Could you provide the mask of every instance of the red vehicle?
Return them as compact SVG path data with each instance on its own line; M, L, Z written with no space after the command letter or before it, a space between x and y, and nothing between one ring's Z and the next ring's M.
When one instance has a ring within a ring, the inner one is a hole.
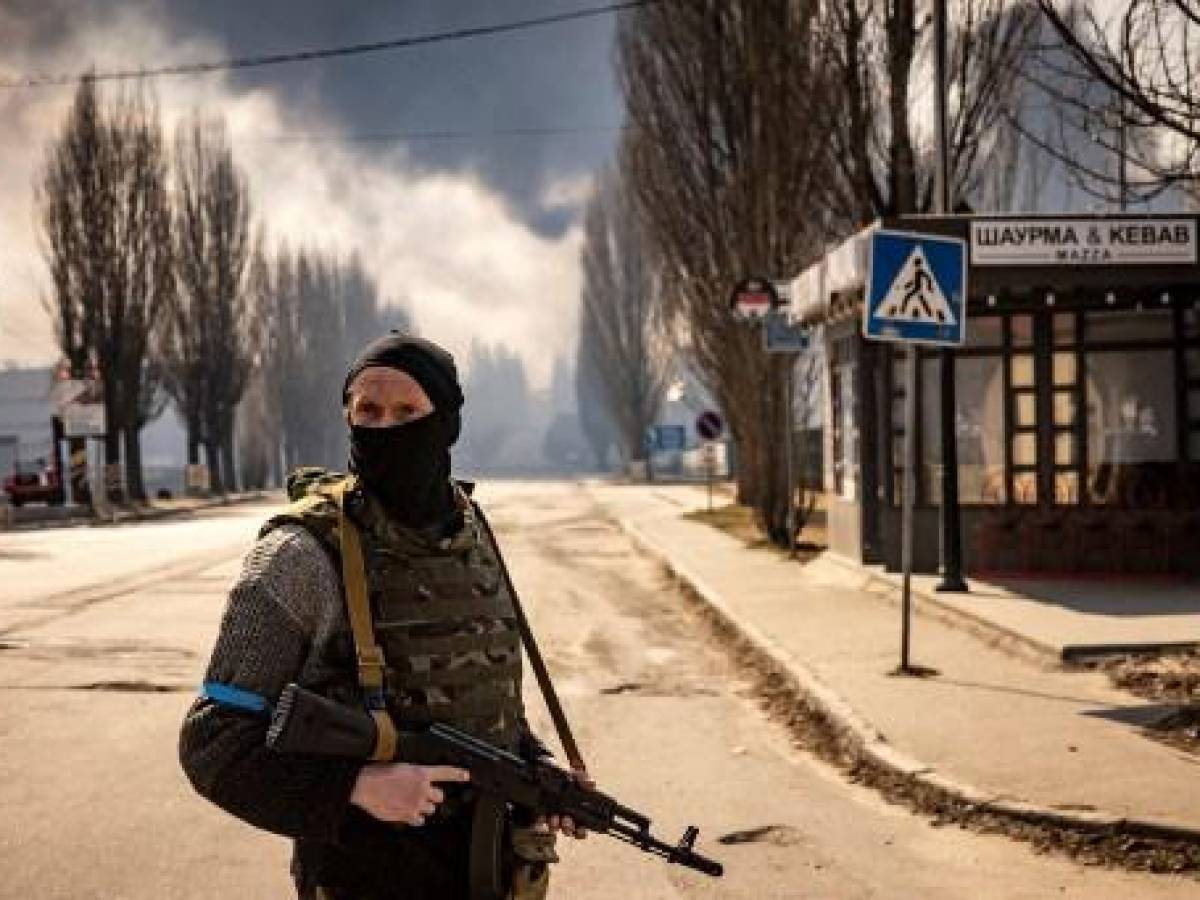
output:
M42 460L34 464L17 463L14 472L5 480L3 488L13 506L18 507L30 502L44 502L50 505L62 505L65 501L65 495L60 474L55 468L46 466Z

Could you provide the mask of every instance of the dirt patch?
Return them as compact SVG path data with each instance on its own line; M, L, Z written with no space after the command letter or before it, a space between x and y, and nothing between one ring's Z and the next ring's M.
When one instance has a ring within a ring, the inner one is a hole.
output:
M1108 675L1114 685L1142 698L1176 706L1142 730L1146 736L1194 754L1200 754L1200 651L1192 649L1184 651L1128 654L1106 660L1100 666Z
M1189 753L1200 754L1200 704L1192 704L1178 709L1166 715L1145 729L1147 736Z
M1200 703L1200 650L1186 650L1177 652L1142 653L1125 655L1108 659L1101 665L1116 686L1147 699L1185 703Z
M766 550L777 554L782 558L788 558L787 550L772 544L757 523L754 510L749 507L732 503L715 508L711 511L701 509L684 514L684 518L707 524L743 542L748 548ZM802 564L809 562L827 548L826 516L822 501L818 501L797 537L795 549L795 560Z

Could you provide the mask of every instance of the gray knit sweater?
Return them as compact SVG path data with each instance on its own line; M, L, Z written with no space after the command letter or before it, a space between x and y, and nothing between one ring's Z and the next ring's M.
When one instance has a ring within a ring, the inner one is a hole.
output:
M254 545L230 594L205 678L253 692L273 702L288 683L354 685L353 647L336 569L320 543L302 527L286 525L271 530ZM276 754L265 746L267 718L225 707L202 698L194 703L183 724L179 747L182 766L196 789L219 807L256 826L296 839L331 840L344 816L360 764L352 761Z

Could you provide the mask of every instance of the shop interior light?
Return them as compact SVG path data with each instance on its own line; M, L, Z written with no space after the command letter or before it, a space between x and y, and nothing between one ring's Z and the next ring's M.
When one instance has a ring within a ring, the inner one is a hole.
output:
M1160 299L1161 304L1165 305L1169 305L1171 300L1169 292L1162 292Z
M1105 298L1105 302L1109 305L1115 305L1116 301L1116 297L1114 293L1110 291L1106 294Z
M1056 298L1053 292L1047 292L1045 298L1045 302L1047 306L1054 306L1056 302Z
M986 299L986 303L988 307L994 307L997 302L997 298L993 295L989 294Z

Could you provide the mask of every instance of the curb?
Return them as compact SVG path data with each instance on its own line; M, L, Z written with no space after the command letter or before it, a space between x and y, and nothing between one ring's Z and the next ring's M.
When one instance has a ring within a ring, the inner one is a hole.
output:
M831 726L839 753L855 768L865 764L892 778L913 782L932 795L933 805L960 807L974 813L982 812L1013 823L1047 825L1092 835L1134 837L1175 842L1200 848L1200 826L1142 818L1117 816L1097 810L1079 811L1052 808L1008 799L942 775L931 766L902 753L888 743L883 735L801 662L789 656L768 637L749 624L739 621L720 597L631 522L613 515L600 503L638 548L661 563L693 596L723 631L744 643L760 664L781 683L793 701Z
M5 528L0 529L14 532L88 526L93 527L108 527L137 522L176 518L211 509L267 499L269 492L257 491L234 496L206 500L195 506L165 509L153 507L118 510L114 519L105 519L92 514L76 515L24 521L13 521Z

